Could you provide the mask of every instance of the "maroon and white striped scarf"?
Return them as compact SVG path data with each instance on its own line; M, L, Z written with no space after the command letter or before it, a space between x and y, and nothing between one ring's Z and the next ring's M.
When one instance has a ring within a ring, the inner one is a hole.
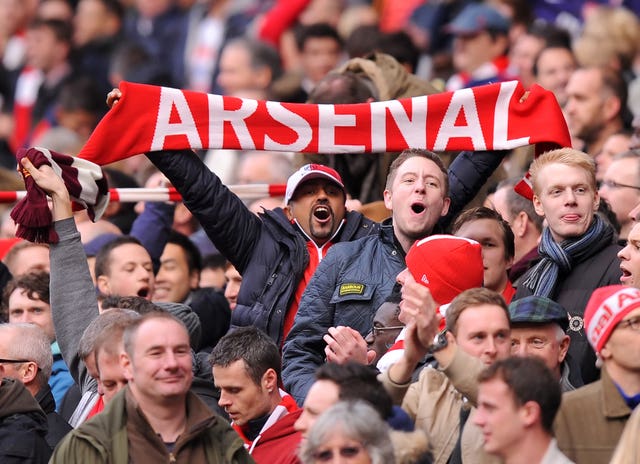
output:
M89 217L94 221L100 218L108 203L108 188L106 179L100 167L93 163L86 160L51 151L45 148L18 149L17 157L19 165L22 158L27 156L37 169L43 165L49 165L63 180L74 203L74 208L80 208L87 209ZM52 218L47 201L46 193L35 183L32 177L26 169L21 168L27 194L11 211L11 216L18 226L16 234L17 236L33 242L56 243L59 239L52 226Z

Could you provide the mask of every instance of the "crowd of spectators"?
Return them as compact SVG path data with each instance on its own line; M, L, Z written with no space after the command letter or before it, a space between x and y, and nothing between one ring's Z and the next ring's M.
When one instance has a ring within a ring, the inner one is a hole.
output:
M0 462L205 462L285 464L335 462L374 463L637 463L640 392L640 5L633 1L413 0L0 0L0 191L25 190L25 177L47 195L57 241L36 244L19 238L9 203L0 205ZM102 166L108 185L115 188L175 187L182 201L110 201L99 221L77 208L61 171L17 154L30 146L77 156L103 117L124 98L118 86L124 81L241 98L303 104L361 104L435 94L516 80L527 90L538 85L552 93L565 119L572 145L534 155L533 145L502 151L433 152L412 147L400 153L301 153L216 149L154 151ZM286 185L285 195L250 198L227 187L253 184ZM528 174L533 200L513 190Z

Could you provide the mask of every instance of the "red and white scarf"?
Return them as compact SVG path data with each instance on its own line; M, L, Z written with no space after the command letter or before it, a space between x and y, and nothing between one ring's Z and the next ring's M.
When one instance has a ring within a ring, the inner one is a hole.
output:
M102 165L150 151L190 149L228 149L334 153L371 153L418 148L436 151L481 150L505 150L536 143L537 153L560 146L570 146L569 132L557 101L552 93L534 84L528 94L518 81L510 81L450 92L390 101L356 104L301 104L260 101L124 82L119 86L123 96L98 125L79 156Z
M557 101L552 93L535 84L527 93L519 82L511 81L443 93L397 100L357 104L298 104L251 100L141 84L121 83L122 98L101 121L80 153L79 158L102 165L151 151L193 149L229 149L332 153L373 153L417 148L437 151L480 150L506 150L535 143L537 155L548 149L571 145L568 129ZM21 236L30 239L49 241L55 239L48 226L43 230L45 218L42 192L27 198L25 203L17 206L11 216L21 225ZM77 170L77 182L68 183L75 191L70 193L98 218L106 203L98 193L103 191L102 186L89 189L88 185L99 178L99 169L84 162L84 170ZM50 160L61 155L42 149L29 149L41 154L37 159ZM40 214L29 214L23 206L36 200ZM530 198L531 190L528 184L522 182L516 190ZM81 160L58 164L74 168ZM36 186L31 181L27 186L28 193Z

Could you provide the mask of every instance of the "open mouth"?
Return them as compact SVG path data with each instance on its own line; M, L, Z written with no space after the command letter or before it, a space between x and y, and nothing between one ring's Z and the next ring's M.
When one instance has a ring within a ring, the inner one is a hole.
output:
M417 214L419 214L423 212L426 209L424 205L420 203L413 203L411 206L412 211Z
M142 287L144 288L140 288L137 293L137 296L145 298L149 295L149 288L147 287Z
M316 207L313 212L313 216L319 221L321 222L325 222L329 220L331 215L331 213L329 207L322 205L317 207Z

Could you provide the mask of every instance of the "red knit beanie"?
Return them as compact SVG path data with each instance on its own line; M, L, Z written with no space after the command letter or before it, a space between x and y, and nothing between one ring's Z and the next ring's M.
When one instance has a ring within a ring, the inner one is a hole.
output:
M406 264L414 279L429 288L434 299L440 306L450 303L459 294L465 290L482 286L484 270L481 245L474 240L450 235L433 235L424 239L415 242L408 252L406 258Z
M587 304L584 315L585 327L588 339L595 351L599 353L607 341L617 324L629 313L635 309L640 307L640 289L619 285L613 285L596 289L592 294Z

